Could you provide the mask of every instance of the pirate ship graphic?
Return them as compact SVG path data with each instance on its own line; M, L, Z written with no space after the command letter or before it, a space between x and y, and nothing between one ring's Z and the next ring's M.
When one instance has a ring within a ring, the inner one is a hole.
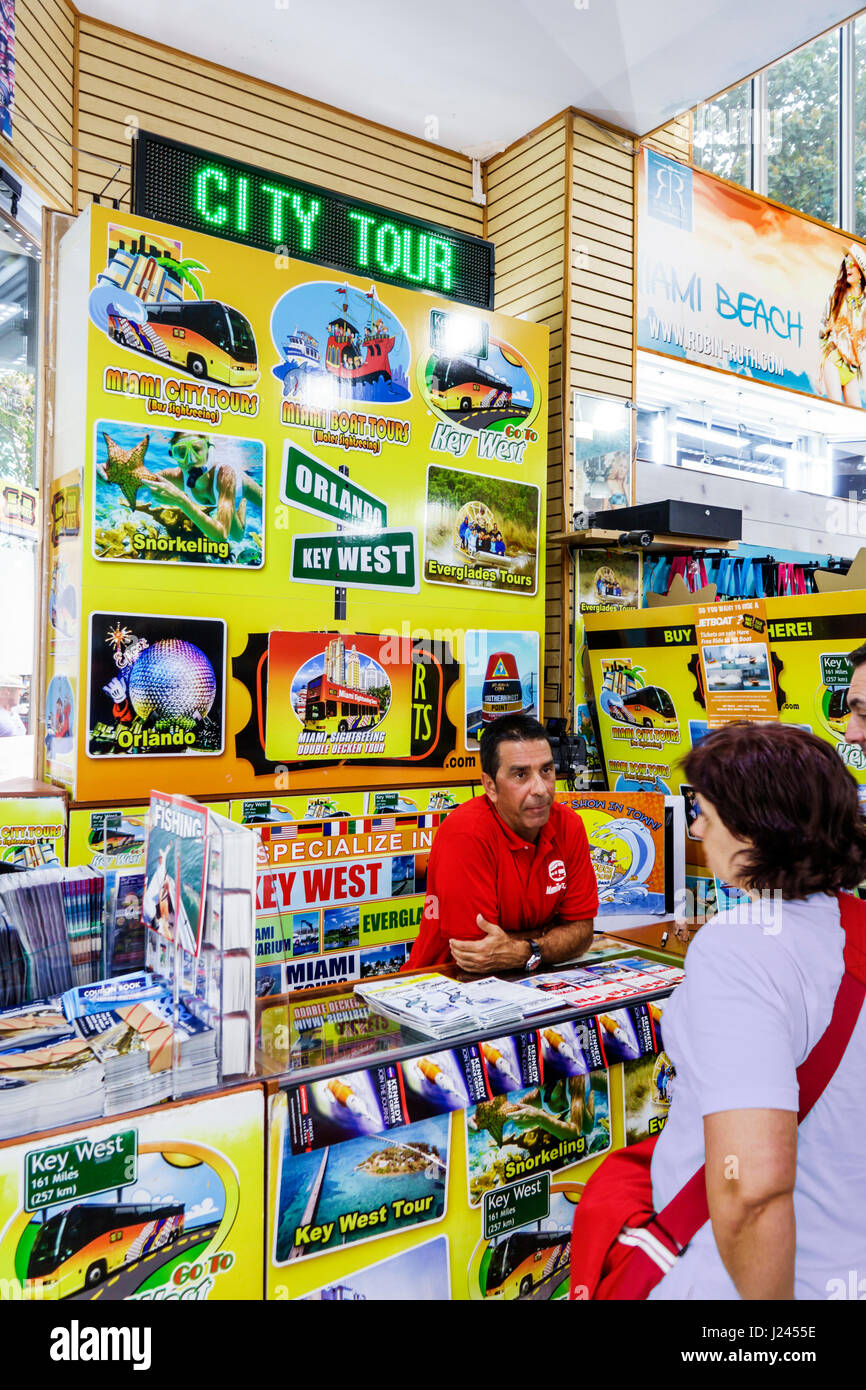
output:
M346 283L318 282L296 287L275 306L271 329L282 359L273 372L283 383L283 398L324 406L331 398L389 402L408 400L409 345L407 335L394 314L381 302L373 285L365 292Z

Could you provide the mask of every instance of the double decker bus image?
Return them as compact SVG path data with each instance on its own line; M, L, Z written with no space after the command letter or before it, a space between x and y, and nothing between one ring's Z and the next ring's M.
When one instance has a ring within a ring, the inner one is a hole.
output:
M611 718L620 722L650 728L670 728L675 726L677 722L676 711L669 693L661 687L649 686L637 689L621 698L619 704L612 703L607 707Z
M560 1272L564 1279L568 1272L571 1242L571 1230L558 1230L531 1232L523 1230L507 1236L494 1247L486 1277L485 1298L526 1299L544 1283ZM556 1288L554 1283L549 1292Z
M73 1205L49 1217L40 1225L30 1252L26 1276L30 1290L40 1289L44 1297L61 1299L85 1289L96 1288L112 1273L178 1240L184 1229L185 1204L82 1204Z
M467 412L477 409L487 409L512 406L512 389L508 382L485 371L466 358L438 358L434 364L430 384L430 395L433 405L446 412Z
M379 697L335 682L324 675L312 681L306 687L302 719L304 729L343 733L374 727L382 717Z
M254 384L258 378L257 350L252 328L246 317L233 307L216 300L172 301L146 304L146 322L141 323L129 318L114 304L109 305L107 313L109 337L124 346L143 353L201 379L209 379L231 386L246 386Z

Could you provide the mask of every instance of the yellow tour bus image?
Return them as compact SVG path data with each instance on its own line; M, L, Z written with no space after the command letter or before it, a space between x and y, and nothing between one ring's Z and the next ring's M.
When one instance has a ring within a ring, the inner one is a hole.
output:
M108 330L110 338L126 347L145 353L166 365L170 364L200 379L209 379L231 386L252 386L258 379L257 350L252 328L246 317L233 307L216 300L171 301L146 304L146 322L140 323L128 318L114 303L108 306Z
M79 1203L46 1218L39 1227L29 1255L26 1278L30 1291L40 1289L45 1297L62 1299L80 1291L97 1287L112 1273L176 1242L183 1232L185 1207L180 1203L158 1205L136 1204L93 1204Z
M430 379L430 397L434 405L445 411L467 411L510 406L512 401L512 389L508 382L485 371L469 360L460 358L441 358L436 363Z
M677 720L676 711L671 698L667 691L658 686L647 686L636 690L622 697L619 705L611 703L609 707L610 717L619 721L648 728L669 728L675 725Z
M831 730L839 736L844 735L850 715L847 702L848 692L848 686L844 686L833 689L829 692L829 698L827 702L826 715L827 722Z
M526 1299L540 1286L558 1274L563 1278L567 1278L570 1254L571 1232L554 1230L536 1232L520 1231L505 1237L493 1250L487 1271L485 1298Z
M302 713L298 710L305 729L342 733L373 727L379 722L381 715L380 701L377 696L337 683L323 675L310 682L306 687Z

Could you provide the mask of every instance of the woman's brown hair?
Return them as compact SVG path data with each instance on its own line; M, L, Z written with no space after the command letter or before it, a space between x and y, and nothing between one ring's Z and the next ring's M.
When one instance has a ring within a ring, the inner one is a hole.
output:
M730 832L754 846L740 855L741 877L753 890L779 889L785 899L801 899L810 894L857 887L866 880L866 825L859 806L857 786L830 744L799 728L777 724L734 723L707 735L684 760L685 776L699 797L706 797Z

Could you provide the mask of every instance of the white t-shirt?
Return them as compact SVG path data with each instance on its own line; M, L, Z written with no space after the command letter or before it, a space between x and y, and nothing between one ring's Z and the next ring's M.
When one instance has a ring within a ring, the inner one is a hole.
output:
M703 1116L748 1107L798 1111L797 1069L828 1026L843 971L843 942L838 901L821 893L802 901L782 903L774 921L769 904L750 904L723 912L702 928L687 953L685 978L663 1011L664 1046L676 1069L670 1115L656 1146L652 1164L654 1207L659 1212L704 1162ZM864 1006L840 1068L798 1131L797 1179L794 1196L796 1227L795 1298L824 1299L866 1277L866 1147L862 1138L866 1104L866 1010ZM709 1221L649 1297L656 1299L737 1299L739 1295L718 1254Z

